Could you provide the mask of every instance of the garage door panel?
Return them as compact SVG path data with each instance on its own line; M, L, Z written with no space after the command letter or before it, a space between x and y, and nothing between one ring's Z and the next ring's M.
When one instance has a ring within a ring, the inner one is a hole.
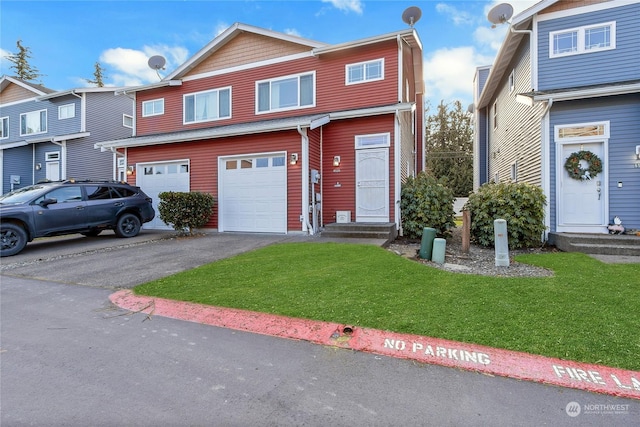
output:
M252 165L252 168L236 169L229 169L221 168L221 192L222 196L220 202L223 231L272 232L286 233L286 168L283 164L274 167L273 157L283 158L285 154L274 154L272 157L260 155L260 159L269 158L268 166L265 166L266 161L258 162L254 159L248 158L239 159L237 164ZM235 160L225 159L223 164ZM251 160L243 162L239 160Z
M189 192L190 178L188 161L180 161L178 162L164 162L141 166L138 172L137 184L153 201L153 205L156 215L152 221L144 224L142 228L149 229L173 229L161 220L158 207L160 201L159 194L162 192L174 191L175 192Z

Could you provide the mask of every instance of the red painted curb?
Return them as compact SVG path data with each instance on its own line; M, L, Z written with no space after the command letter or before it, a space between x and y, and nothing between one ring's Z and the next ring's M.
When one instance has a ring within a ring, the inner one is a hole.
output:
M635 399L640 399L640 372L626 370L599 365L582 363L446 340L331 323L307 320L235 309L222 308L163 299L137 296L129 290L123 290L111 295L110 299L115 305L131 311L274 336L309 341L315 343L384 355L501 376Z

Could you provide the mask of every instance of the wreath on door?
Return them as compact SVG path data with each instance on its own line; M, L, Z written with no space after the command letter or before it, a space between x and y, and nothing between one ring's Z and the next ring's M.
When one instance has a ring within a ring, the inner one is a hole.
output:
M564 166L570 177L577 180L589 180L595 177L602 172L602 161L597 155L590 151L582 150L570 154L565 163ZM588 168L583 168L580 161L584 161L588 164Z

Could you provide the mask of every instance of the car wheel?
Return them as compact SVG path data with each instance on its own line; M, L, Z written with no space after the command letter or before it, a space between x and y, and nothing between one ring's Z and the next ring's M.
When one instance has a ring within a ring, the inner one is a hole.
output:
M83 235L89 237L95 237L99 235L102 231L103 230L89 230L91 231L80 233Z
M116 226L115 233L118 237L122 237L126 238L135 236L139 233L141 225L139 218L135 215L131 213L126 213L119 217Z
M21 226L14 224L8 223L0 225L0 239L1 243L0 256L11 256L17 254L24 248L27 243L27 233Z

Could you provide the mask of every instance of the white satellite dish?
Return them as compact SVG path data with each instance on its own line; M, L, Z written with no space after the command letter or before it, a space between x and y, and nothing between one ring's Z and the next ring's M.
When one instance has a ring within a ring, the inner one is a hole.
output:
M493 7L489 12L487 16L488 20L493 24L491 28L495 28L498 25L503 24L509 21L513 15L513 8L510 4L506 3L502 3Z
M402 15L402 20L411 27L413 27L416 22L421 18L422 13L420 8L415 6L411 6L404 11Z
M150 57L148 61L148 66L152 69L156 70L157 71L162 69L163 70L166 63L166 61L164 57L159 55L155 55L151 57Z

